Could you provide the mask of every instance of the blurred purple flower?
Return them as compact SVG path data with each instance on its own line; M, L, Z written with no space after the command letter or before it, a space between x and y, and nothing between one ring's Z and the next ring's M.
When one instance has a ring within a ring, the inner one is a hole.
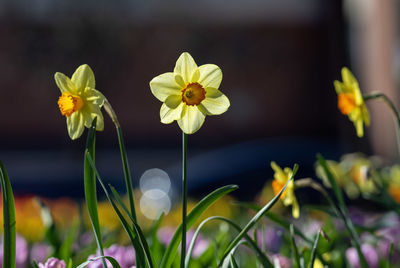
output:
M372 268L378 268L379 262L379 257L377 252L375 248L369 244L364 244L361 246L361 250L366 260L369 267ZM360 268L361 267L357 251L354 247L347 249L346 253L346 257L350 265L356 268Z
M209 245L209 241L203 236L200 233L197 237L193 250L192 255L195 259L199 257L205 252ZM159 239L163 245L168 246L174 234L175 231L176 230L170 227L163 227L158 230L157 235ZM188 230L187 235L186 248L188 249L193 238L195 232L192 230Z
M264 241L266 250L272 253L278 253L282 244L282 238L283 234L282 229L274 227L266 227L264 231ZM262 247L263 236L263 232L261 229L257 229L257 235L258 245L261 249Z
M280 254L276 254L272 256L273 263L276 264L274 263L278 262L281 268L290 268L292 267L292 263L290 259Z
M31 261L35 260L37 262L42 262L49 256L51 252L51 248L49 245L42 243L35 243L32 247L30 253L30 259Z
M135 264L135 252L132 246L125 247L115 244L110 247L109 248L104 250L104 255L112 257L119 263L121 267L125 268L132 268L136 267ZM102 268L102 261L103 260L99 259L98 260L91 262L87 265L87 268ZM97 252L97 255L90 255L87 260L100 256L99 252ZM107 260L107 266L108 268L112 268L112 266Z
M60 260L56 258L51 258L47 260L45 264L39 263L39 268L65 268L66 266L64 260Z
M25 239L21 236L17 234L16 239L16 253L17 251L16 258L16 264L15 268L26 268L28 259L28 245ZM0 250L0 267L2 267L3 259L3 241L1 241Z

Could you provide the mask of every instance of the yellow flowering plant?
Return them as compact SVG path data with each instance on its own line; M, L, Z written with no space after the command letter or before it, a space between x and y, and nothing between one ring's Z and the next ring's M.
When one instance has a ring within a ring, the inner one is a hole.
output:
M295 218L299 218L300 213L299 206L294 191L295 185L293 181L288 182L291 177L293 172L291 168L285 167L282 171L282 168L278 166L275 162L271 162L271 166L274 171L274 179L272 182L272 186L275 196L281 191L285 184L289 183L288 184L286 190L281 194L280 198L285 206L292 206L292 216Z
M218 115L224 113L229 108L230 104L229 99L218 89L222 80L222 71L217 65L209 64L198 66L190 54L185 52L180 55L177 61L173 72L168 72L153 78L150 82L151 91L155 97L163 103L161 107L160 114L161 122L165 124L169 124L176 120L184 133L188 134L192 134L199 130L204 122L206 115Z
M338 96L338 107L342 114L347 115L354 125L356 129L358 137L363 137L364 133L363 125L369 126L370 122L369 114L367 109L357 81L349 69L343 66L342 71L342 76L343 82L336 80L334 81L334 85L336 92Z
M91 125L94 118L97 117L96 131L102 131L104 127L104 122L101 108L104 104L105 98L102 93L95 89L95 79L92 69L86 64L79 66L70 78L63 74L58 72L54 74L55 81L61 92L61 95L58 100L58 104L61 114L66 117L67 127L70 138L74 140L79 138L82 134L85 127L89 128Z

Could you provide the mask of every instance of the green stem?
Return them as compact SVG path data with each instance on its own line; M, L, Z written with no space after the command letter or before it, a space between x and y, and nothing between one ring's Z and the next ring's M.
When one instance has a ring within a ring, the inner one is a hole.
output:
M128 160L125 146L122 131L117 117L111 105L106 98L103 106L115 125L117 132L122 162L126 188L128 196L131 214L135 221L137 222L134 200L131 175Z
M181 268L184 268L185 264L186 250L186 231L187 226L186 226L187 204L187 136L188 135L183 132L182 133L182 233L181 254Z
M398 128L396 128L398 151L400 155L400 115L394 104L385 94L381 93L371 93L373 94L365 95L363 97L364 101L366 101L374 99L379 99L383 101L389 107L393 113L397 121Z

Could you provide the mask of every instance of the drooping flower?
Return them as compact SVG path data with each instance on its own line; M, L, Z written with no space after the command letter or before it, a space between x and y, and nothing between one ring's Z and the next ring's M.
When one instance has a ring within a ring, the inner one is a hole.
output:
M51 258L47 260L45 264L39 263L39 268L65 268L66 266L64 260L60 260L56 258Z
M290 178L292 174L292 170L290 168L286 167L282 170L275 162L271 162L271 166L274 171L274 179L272 182L272 186L275 196L279 193ZM286 189L282 194L280 198L285 206L292 206L292 215L294 218L298 218L300 213L298 203L296 197L294 193L294 183L292 179L289 183Z
M368 126L370 122L369 115L368 111L365 105L363 97L360 90L359 85L356 79L347 67L343 67L341 73L342 71L342 76L343 82L336 80L334 81L334 85L336 92L338 95L338 107L342 114L347 115L354 125L356 129L358 137L363 137L364 132L363 125Z
M58 98L58 104L61 114L66 117L67 127L70 138L74 140L78 138L82 135L85 126L89 128L91 125L94 118L97 117L96 131L102 131L104 127L104 122L102 113L100 109L104 105L105 98L102 93L95 89L95 80L93 72L87 64L79 66L72 76L71 79L63 74L58 72L54 76L56 83L60 90L62 95Z
M218 89L222 80L222 73L220 68L213 64L206 64L198 67L194 60L189 53L185 52L180 55L177 61L173 72L164 73L154 78L150 81L150 87L153 95L163 103L161 107L160 114L161 122L165 124L169 124L176 120L184 133L188 134L192 134L199 130L204 122L206 115L218 115L224 113L229 108L230 104L229 99Z

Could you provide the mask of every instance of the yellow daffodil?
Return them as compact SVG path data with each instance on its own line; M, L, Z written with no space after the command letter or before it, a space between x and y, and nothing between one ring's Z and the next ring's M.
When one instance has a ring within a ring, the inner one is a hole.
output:
M63 74L58 72L54 76L56 83L60 90L62 95L58 98L58 104L61 114L66 117L67 127L70 138L74 140L78 138L82 135L85 126L89 128L91 125L94 118L97 117L97 121L96 130L102 131L104 127L104 123L103 116L100 110L104 103L105 98L102 93L101 93L95 89L95 80L94 75L91 69L88 65L84 64L84 65L79 66L72 76L71 79Z
M222 79L222 73L220 68L213 64L206 64L198 67L194 60L189 53L186 52L181 54L177 61L173 72L164 73L152 79L150 83L151 90L154 96L163 103L160 112L161 122L165 124L169 124L176 120L184 133L188 134L192 134L199 130L204 122L206 115L218 115L224 113L230 105L229 99L218 89Z
M396 202L400 204L400 166L398 165L393 165L395 166L391 167L389 177L390 180L389 181L390 183L388 187L388 191L389 193Z
M274 179L272 182L272 186L275 196L279 193L290 178L292 174L292 170L287 167L282 170L275 162L271 162L271 166L274 171ZM282 194L280 198L285 206L292 206L292 215L294 218L298 218L300 213L298 203L296 197L294 193L294 183L292 179L289 183L286 189Z
M342 76L343 82L337 81L339 80L334 81L334 85L336 92L338 95L338 107L342 114L347 115L354 125L356 129L358 137L363 137L364 132L363 129L363 125L368 126L370 122L369 115L368 111L366 107L357 81L353 75L348 68L344 67L342 69Z

